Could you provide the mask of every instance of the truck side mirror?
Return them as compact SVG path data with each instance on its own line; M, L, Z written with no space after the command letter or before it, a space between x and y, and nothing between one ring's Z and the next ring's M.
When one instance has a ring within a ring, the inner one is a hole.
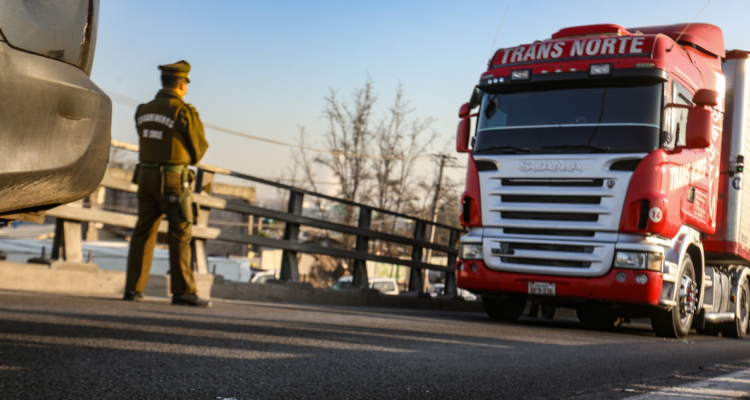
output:
M469 103L465 103L460 107L459 114L458 113L459 118L464 118L469 115L470 111L470 105Z
M686 147L690 149L701 149L709 147L711 145L712 123L711 111L700 106L698 107L690 107L688 113L686 132Z
M470 153L469 145L471 121L471 117L467 114L466 116L462 118L458 125L457 132L456 151L460 153Z
M718 97L719 95L717 91L709 89L699 89L693 97L693 101L696 105L701 106L716 107L718 104Z

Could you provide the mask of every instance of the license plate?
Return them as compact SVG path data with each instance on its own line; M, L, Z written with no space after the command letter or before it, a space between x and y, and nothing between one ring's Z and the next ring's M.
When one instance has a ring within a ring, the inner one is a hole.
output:
M555 296L556 292L556 286L554 283L540 282L528 282L528 294L551 296Z

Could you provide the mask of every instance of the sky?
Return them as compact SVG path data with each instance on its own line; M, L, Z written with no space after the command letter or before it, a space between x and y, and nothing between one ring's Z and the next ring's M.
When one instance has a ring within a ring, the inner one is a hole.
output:
M341 99L346 99L370 77L379 96L374 116L381 117L401 82L406 98L419 118L436 118L433 127L439 136L429 152L452 151L460 105L466 102L494 50L545 39L563 27L613 22L627 28L690 22L700 12L695 21L716 24L724 31L725 48L750 50L750 36L747 29L750 0L706 0L594 1L370 1L355 1L103 0L100 6L98 38L92 80L104 90L147 103L160 88L158 65L185 59L192 64L191 83L185 100L198 108L202 121L238 131L289 143L297 141L299 126L304 126L313 147L322 147L326 121L320 118L328 92L335 89ZM242 138L207 129L206 134L210 147L203 162L263 178L277 178L292 165L290 148ZM137 144L132 107L113 103L112 139ZM419 173L429 177L435 172L427 157L418 166ZM453 167L447 175L460 180L465 171ZM320 181L331 181L330 173L320 170ZM466 155L454 153L464 165Z

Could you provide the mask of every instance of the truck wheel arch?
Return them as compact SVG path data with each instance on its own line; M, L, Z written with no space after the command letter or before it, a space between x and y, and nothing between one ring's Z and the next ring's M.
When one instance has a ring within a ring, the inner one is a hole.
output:
M664 284L670 283L673 287L668 291L662 290L662 296L660 300L660 306L670 308L676 304L674 300L678 294L673 291L678 290L679 286L675 286L676 281L681 273L681 267L686 254L689 255L693 263L696 275L696 280L699 285L699 301L697 306L697 310L701 310L703 305L705 286L705 262L703 246L700 240L700 233L692 228L683 226L676 238L673 247L667 250L665 257L665 263L676 267L674 270L670 267L668 272L664 272ZM672 293L669 297L665 298L666 293Z
M696 281L698 282L699 292L699 298L696 313L700 312L703 306L705 287L705 261L702 243L698 242L696 243L691 243L687 248L685 253L689 254L693 263L696 276Z

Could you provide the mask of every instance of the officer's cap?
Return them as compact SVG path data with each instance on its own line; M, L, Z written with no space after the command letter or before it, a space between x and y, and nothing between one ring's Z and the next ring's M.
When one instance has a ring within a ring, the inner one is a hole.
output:
M162 76L170 76L186 78L188 83L190 82L189 77L189 72L191 68L190 64L186 61L182 60L175 63L171 64L160 65L158 68L162 71Z

